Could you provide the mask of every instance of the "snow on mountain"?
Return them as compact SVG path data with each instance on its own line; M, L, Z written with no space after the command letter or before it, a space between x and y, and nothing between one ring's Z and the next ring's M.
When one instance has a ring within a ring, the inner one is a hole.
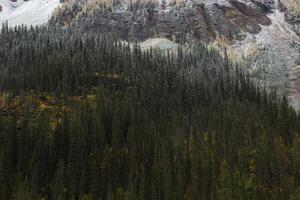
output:
M10 26L14 26L23 24L28 25L39 25L47 23L51 15L51 14L56 7L60 5L60 4L59 0L32 0L26 1L22 0L18 0L14 2L10 0L0 0L0 28L2 24L2 23L7 22Z

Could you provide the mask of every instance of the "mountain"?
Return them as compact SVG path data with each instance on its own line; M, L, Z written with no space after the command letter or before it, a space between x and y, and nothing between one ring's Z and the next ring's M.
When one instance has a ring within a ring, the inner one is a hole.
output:
M37 25L46 24L50 18L53 11L56 7L60 5L60 4L59 0L0 0L0 24L7 22L8 22L10 26L21 25L21 24L30 25Z
M1 20L10 22L2 24L0 34L0 200L253 200L300 200L300 114L297 110L300 104L299 36L297 30L299 13L298 0L203 0L199 1L167 0L160 1L92 0L38 1L14 1L1 1ZM15 25L23 22L29 25L40 25L32 27Z
M102 200L193 200L197 199L214 200L274 200L300 199L300 115L289 105L286 98L257 84L243 66L232 63L227 56L222 57L217 50L210 49L196 41L188 47L180 47L175 54L163 52L158 49L142 50L138 45L126 43L111 35L92 32L83 32L69 28L43 27L27 29L23 28L11 29L5 25L0 34L0 186L0 200L34 200L38 199L53 200ZM159 41L166 45L166 39Z
M161 38L166 38L174 42L186 42L196 40L204 42L224 51L225 46L233 60L243 64L256 78L259 83L270 89L276 87L280 93L289 96L290 101L296 108L300 110L300 83L299 79L300 39L298 30L300 19L296 8L298 4L292 1L266 0L235 0L173 1L134 1L130 2L122 1L114 1L103 4L103 1L67 1L51 18L50 25L69 26L82 31L94 31L104 33L112 33L123 40L143 42L148 39Z
M52 19L51 23L63 25L68 25L76 27L83 30L93 30L103 32L113 32L123 39L131 41L143 41L150 38L157 37L164 37L178 42L185 40L188 34L202 41L209 41L213 40L218 36L223 36L229 40L241 40L245 38L247 33L255 34L261 31L260 25L270 26L271 22L267 15L271 10L271 5L262 8L254 3L249 5L237 0L229 1L204 1L200 3L191 1L173 2L164 2L146 1L143 3L135 2L130 4L122 1L116 3L110 8L105 9L102 5L100 1L87 1L79 5L76 1L63 6Z

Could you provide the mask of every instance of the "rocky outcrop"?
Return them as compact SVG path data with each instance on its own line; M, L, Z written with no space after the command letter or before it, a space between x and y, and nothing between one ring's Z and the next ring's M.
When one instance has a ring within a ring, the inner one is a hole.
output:
M274 9L274 0L251 0L252 4L253 3L260 8L265 12L271 12L272 9Z
M278 0L279 6L279 10L282 12L284 12L284 16L286 21L293 26L293 28L296 34L298 34L300 37L300 15L295 13L290 12L285 6L282 2L281 0Z
M285 13L285 19L288 23L292 25L294 30L296 33L297 34L300 36L300 16L291 15L290 13L286 12Z
M266 16L266 12L263 12L265 11L260 8L262 7L257 7L249 5L246 4L237 0L230 0L230 3L235 6L238 10L246 16L251 18L257 21L257 23L262 24L260 25L265 25L267 26L271 24L271 23L270 19ZM261 4L265 5L262 3L261 3Z
M221 5L219 6L218 6L224 13L226 17L226 19L228 19L233 23L237 30L241 30L243 32L247 32L253 34L255 34L261 31L261 28L258 22L258 21L255 20L255 18L249 17L244 14L239 10L234 7L223 6Z
M158 37L164 37L177 42L185 40L187 36L191 36L202 41L210 41L219 36L226 38L230 41L243 39L247 33L255 34L261 31L261 25L268 26L271 22L267 15L272 5L272 0L266 0L262 1L254 0L230 0L227 4L214 3L202 3L198 4L189 0L179 5L171 5L163 6L155 4L149 4L138 9L133 10L127 9L104 9L100 6L96 7L92 12L86 13L82 11L75 15L68 12L59 12L62 14L52 17L51 24L67 24L63 21L67 20L69 25L82 30L90 30L102 32L112 32L125 40L134 41L143 41L149 38Z

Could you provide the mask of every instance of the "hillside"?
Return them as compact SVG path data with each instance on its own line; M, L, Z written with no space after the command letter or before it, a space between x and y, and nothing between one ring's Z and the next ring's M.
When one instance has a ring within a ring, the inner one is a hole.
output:
M0 36L0 61L3 65L0 69L1 112L0 121L0 186L0 199L30 200L35 199L146 199L189 199L299 199L300 116L289 106L286 98L282 98L274 92L270 93L258 86L244 69L230 63L226 56L224 60L218 52L196 43L189 48L193 51L178 49L177 56L164 54L157 50L141 51L138 46L127 45L115 38L102 34L74 32L70 29L32 28L28 30L21 28L13 30L3 26Z
M246 33L258 34L261 30L260 25L271 25L270 19L266 16L270 8L261 9L260 7L253 3L249 5L236 0L231 1L209 1L196 3L192 1L165 2L153 1L145 1L129 3L116 1L111 7L107 7L102 1L87 1L81 4L74 1L66 4L56 11L51 21L52 24L64 25L77 27L82 30L91 30L103 32L112 32L123 39L131 41L143 41L150 38L157 37L164 37L178 42L186 40L187 34L202 41L210 41L215 39L217 35L226 37L229 40L241 40L246 37Z
M249 0L131 0L47 0L0 0L0 19L2 23L0 34L0 200L271 200L300 200L300 40L297 30L298 24L297 1Z
M117 1L107 2L105 6L103 1L83 1L79 4L75 1L70 1L56 11L51 20L50 24L72 27L82 31L94 31L104 33L112 33L123 40L143 42L148 39L165 38L178 43L194 42L194 40L204 42L215 48L220 49L222 53L227 47L230 57L235 61L244 65L246 69L250 71L260 84L269 89L276 87L280 94L288 95L291 103L296 109L300 109L300 84L299 80L300 38L297 31L300 21L291 8L300 7L296 2L288 1L280 1L232 0L228 1L220 0L211 1L147 1L127 3L123 1Z

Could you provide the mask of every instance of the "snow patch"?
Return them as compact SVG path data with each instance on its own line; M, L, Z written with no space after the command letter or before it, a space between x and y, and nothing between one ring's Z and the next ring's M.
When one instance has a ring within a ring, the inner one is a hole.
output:
M50 18L52 13L54 9L60 5L60 4L59 0L28 0L30 1L19 0L15 2L13 2L10 0L0 0L0 4L2 7L2 11L0 11L0 28L2 25L2 23L8 22L9 26L14 26L23 24L26 25L33 25L33 26L37 25L46 24Z

